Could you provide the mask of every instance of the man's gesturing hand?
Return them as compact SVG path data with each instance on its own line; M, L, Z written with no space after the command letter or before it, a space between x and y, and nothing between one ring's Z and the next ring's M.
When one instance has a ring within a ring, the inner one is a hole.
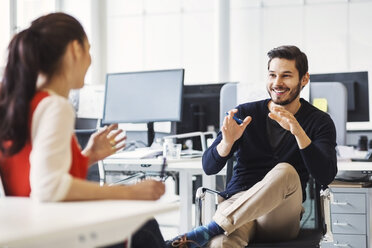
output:
M276 121L278 123L285 129L291 132L295 137L297 141L299 148L302 149L306 148L311 142L310 138L307 135L292 113L286 110L282 107L281 107L276 106L271 109L271 111L268 116L272 119Z
M224 118L223 124L221 128L222 135L222 139L220 143L217 147L217 150L220 156L224 157L228 155L230 153L232 146L236 140L240 138L242 135L245 129L251 121L253 119L249 116L248 116L244 119L242 124L239 125L233 118L234 114L239 110L235 109L234 109L228 112L230 113Z

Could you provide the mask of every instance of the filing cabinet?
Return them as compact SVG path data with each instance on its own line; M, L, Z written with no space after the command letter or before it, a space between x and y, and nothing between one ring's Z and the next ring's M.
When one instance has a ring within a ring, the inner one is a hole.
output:
M372 248L371 243L371 236L370 229L372 224L370 211L372 197L371 196L372 188L333 187L331 184L330 189L331 194L330 203L330 211L331 229L333 236L333 243L321 247L327 248L331 247L364 248Z

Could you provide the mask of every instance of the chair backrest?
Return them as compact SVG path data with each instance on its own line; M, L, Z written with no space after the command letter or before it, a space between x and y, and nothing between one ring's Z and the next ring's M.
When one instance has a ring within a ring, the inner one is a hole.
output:
M317 82L315 83L310 83L310 101L313 102L317 98L325 98L327 101L327 112L331 117L335 124L337 136L336 140L338 145L346 145L346 133L347 111L347 89L342 83L338 82Z
M223 120L226 115L225 113L230 110L236 107L237 103L237 83L228 83L223 86L222 87L220 91L220 126L222 126Z
M236 107L237 105L237 83L228 83L223 86L222 87L220 91L220 125L221 127L223 122L225 115L226 117L226 112ZM232 171L234 160L236 158L232 157L234 158L229 159L227 163L227 167L226 182L227 182L231 179L232 175Z

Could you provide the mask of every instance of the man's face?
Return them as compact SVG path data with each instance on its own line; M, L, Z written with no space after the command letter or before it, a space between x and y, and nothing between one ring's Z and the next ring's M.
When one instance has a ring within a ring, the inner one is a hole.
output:
M271 60L269 67L268 74L267 90L272 100L276 104L281 105L285 105L289 104L295 100L299 95L302 87L298 71L295 66L295 60L290 60L278 58L275 58Z

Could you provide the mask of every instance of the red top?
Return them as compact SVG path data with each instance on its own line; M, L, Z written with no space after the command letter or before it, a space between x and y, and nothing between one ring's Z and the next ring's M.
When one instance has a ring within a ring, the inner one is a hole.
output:
M29 175L30 173L30 163L29 158L32 148L30 136L26 142L25 146L16 154L9 157L2 157L0 153L0 172L4 187L5 193L8 196L30 196L31 191ZM78 143L75 135L72 135L71 142L72 164L69 173L74 177L84 179L86 178L88 166L88 158L81 154L81 149ZM31 102L31 108L29 122L29 130L31 130L31 122L33 114L40 101L49 95L49 93L44 91L38 91L35 95Z

